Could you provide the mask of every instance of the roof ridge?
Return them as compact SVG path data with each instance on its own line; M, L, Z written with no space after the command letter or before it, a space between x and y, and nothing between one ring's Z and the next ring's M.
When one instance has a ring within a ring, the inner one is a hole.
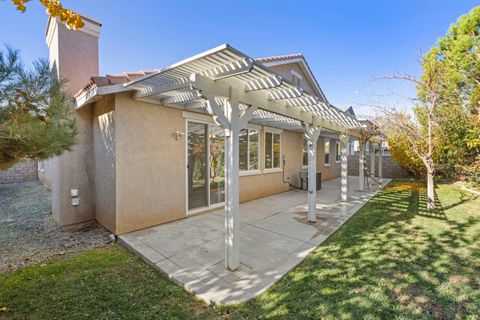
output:
M301 58L305 58L303 54L301 53L292 53L290 54L282 55L278 55L266 57L260 57L255 59L256 61L263 62L269 62L287 60L291 60Z

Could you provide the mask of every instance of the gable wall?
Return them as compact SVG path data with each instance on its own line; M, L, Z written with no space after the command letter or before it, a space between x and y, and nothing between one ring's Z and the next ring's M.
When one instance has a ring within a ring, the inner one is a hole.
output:
M301 78L300 86L312 94L317 94L313 84L310 80L309 76L301 69L298 63L290 63L286 64L279 65L273 66L268 67L273 71L279 74L288 80L292 80L292 69L296 72L301 75L302 79Z

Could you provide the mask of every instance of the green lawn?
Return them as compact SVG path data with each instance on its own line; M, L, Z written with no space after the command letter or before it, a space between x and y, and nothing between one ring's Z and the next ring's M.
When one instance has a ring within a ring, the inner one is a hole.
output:
M12 272L0 276L0 305L8 308L7 312L0 312L0 318L63 319L143 319L147 318L180 319L204 318L241 319L276 318L307 319L323 318L330 319L479 319L480 311L480 200L450 185L442 184L437 189L439 212L431 215L425 211L425 190L420 183L394 182L368 203L337 232L275 286L259 297L239 306L214 308L200 302L118 245L113 245Z

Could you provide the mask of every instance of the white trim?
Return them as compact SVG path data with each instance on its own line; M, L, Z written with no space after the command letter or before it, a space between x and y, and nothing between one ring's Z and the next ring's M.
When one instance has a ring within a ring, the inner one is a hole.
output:
M264 174L277 173L279 173L283 171L281 167L279 168L265 168L263 171Z
M218 209L224 206L225 202L218 202L220 203L216 203L210 206L205 207L201 207L190 210L187 210L187 217L204 213Z
M186 214L187 217L196 214L211 210L212 208L221 207L225 202L210 204L211 200L210 189L210 164L208 163L210 160L210 130L211 126L217 126L212 120L211 122L206 118L211 117L206 115L198 114L200 116L206 116L204 117L199 117L199 119L189 118L185 118L185 143L184 147L185 157L185 184L186 198L185 202ZM188 207L189 194L188 185L189 181L188 172L188 125L190 122L194 123L207 125L207 135L206 139L207 161L207 206L196 208L190 210ZM184 112L185 113L193 115L197 115L196 113ZM181 116L184 116L183 112Z
M335 163L341 163L341 145L339 140L336 140L335 145ZM337 160L337 155L338 157L339 160ZM338 150L337 148L338 146Z
M331 152L330 153L331 149L330 144L331 139L327 137L323 139L323 149L324 153L323 158L324 166L330 166L331 164L331 156L330 158ZM327 153L325 151L325 146L328 142L328 163L325 161Z
M262 128L262 126L257 124L249 123L248 122L245 128L248 129L261 130Z
M265 126L263 126L264 131L267 132L276 133L281 134L283 131L283 129L276 128Z
M302 80L303 78L301 74L296 71L292 69L291 72L291 74L296 76L297 77Z
M282 138L281 129L277 130L264 129L263 139L264 147L263 167L265 173L265 170L269 170L278 169L282 170ZM272 133L272 168L265 168L266 156L267 151L266 150L266 133ZM273 157L273 150L274 146L273 141L273 134L278 134L280 139L280 143L279 158L280 156L279 163L279 167L273 167L274 160ZM281 131L279 132L274 132L276 131Z
M308 169L308 139L304 136L306 135L302 135L302 168L304 169ZM306 165L304 164L303 163L305 153L307 154L307 163ZM307 142L307 149L305 152L304 148L304 143Z
M249 170L241 171L240 169L239 174L240 177L245 176L258 175L262 174L262 171L258 170Z
M95 85L90 89L83 93L75 99L75 109L79 109L87 104L92 103L100 99L102 96L110 94L124 92L129 91L133 91L130 89L125 87L121 84L116 84L112 85L104 86L99 87Z
M260 150L261 130L259 129L249 128L245 128L240 130L247 130L247 169L243 170L239 168L239 172L258 171L260 167ZM256 131L257 133L257 152L258 158L257 169L250 169L250 131Z
M210 115L185 111L182 112L182 117L188 120L193 121L200 121L207 124L215 124L215 123L212 116Z

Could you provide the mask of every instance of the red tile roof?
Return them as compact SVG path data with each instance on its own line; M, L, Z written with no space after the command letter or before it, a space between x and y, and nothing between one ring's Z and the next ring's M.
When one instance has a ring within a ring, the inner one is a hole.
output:
M89 83L87 84L79 91L74 95L74 99L75 99L95 86L99 87L117 84L126 83L147 75L157 72L157 70L144 70L146 71L128 72L118 74L114 74L102 76L92 76Z
M302 58L304 58L303 54L297 53L296 54L292 54L276 56L266 57L254 59L257 61L261 63L265 63L281 61L292 60Z
M119 74L115 74L102 76L92 76L89 83L87 84L79 91L74 95L74 99L76 99L83 94L95 86L99 87L104 86L125 83L129 82L144 76L159 71L157 70L145 70L147 71L127 72ZM303 54L297 53L287 55L275 56L258 58L255 60L261 63L266 63L280 61L292 60L300 58L304 58Z

